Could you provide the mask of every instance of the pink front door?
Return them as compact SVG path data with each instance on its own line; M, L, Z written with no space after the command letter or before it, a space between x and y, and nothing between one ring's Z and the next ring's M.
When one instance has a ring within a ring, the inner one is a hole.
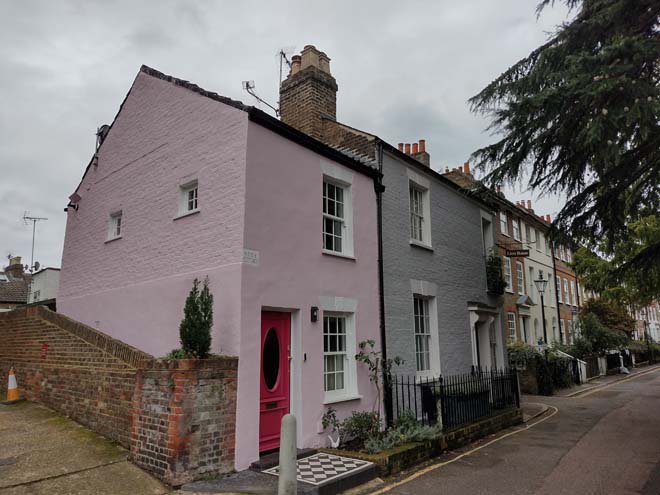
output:
M259 452L280 448L280 430L281 418L289 412L290 396L290 375L289 371L290 343L290 313L276 312L262 312L261 337L260 410L259 439Z

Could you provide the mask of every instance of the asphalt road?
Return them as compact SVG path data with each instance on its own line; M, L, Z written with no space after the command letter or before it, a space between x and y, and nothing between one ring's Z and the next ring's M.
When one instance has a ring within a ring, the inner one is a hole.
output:
M537 400L558 408L559 412L530 429L507 437L459 459L392 488L386 492L392 495L420 495L424 494L461 495L556 495L560 494L583 495L660 495L660 370L618 383L585 396L570 398L550 397Z

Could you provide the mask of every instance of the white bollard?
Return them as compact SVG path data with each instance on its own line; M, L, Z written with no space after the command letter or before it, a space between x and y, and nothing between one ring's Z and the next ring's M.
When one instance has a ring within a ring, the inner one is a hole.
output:
M282 418L281 427L279 461L278 495L296 495L297 491L297 470L296 425L296 417L292 414L287 414Z

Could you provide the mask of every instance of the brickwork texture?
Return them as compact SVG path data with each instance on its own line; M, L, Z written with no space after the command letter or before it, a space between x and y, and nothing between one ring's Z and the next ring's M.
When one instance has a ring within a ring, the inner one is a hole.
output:
M237 358L168 361L154 360L148 355L89 327L38 306L0 313L0 393L6 390L8 369L14 366L21 392L26 398L43 404L69 417L129 449L134 462L169 484L176 485L208 475L219 475L231 471L234 465Z

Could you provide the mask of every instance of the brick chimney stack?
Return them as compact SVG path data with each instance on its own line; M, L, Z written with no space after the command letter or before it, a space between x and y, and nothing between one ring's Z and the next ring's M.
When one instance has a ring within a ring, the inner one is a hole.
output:
M338 87L335 79L330 73L330 59L325 53L318 50L312 45L306 45L300 55L292 56L292 66L289 75L282 83L280 89L280 117L283 122L304 132L319 140L323 140L323 118L336 119L336 98Z
M15 279L24 279L24 268L21 262L22 260L20 256L16 256L9 259L9 265L3 270L10 280Z

